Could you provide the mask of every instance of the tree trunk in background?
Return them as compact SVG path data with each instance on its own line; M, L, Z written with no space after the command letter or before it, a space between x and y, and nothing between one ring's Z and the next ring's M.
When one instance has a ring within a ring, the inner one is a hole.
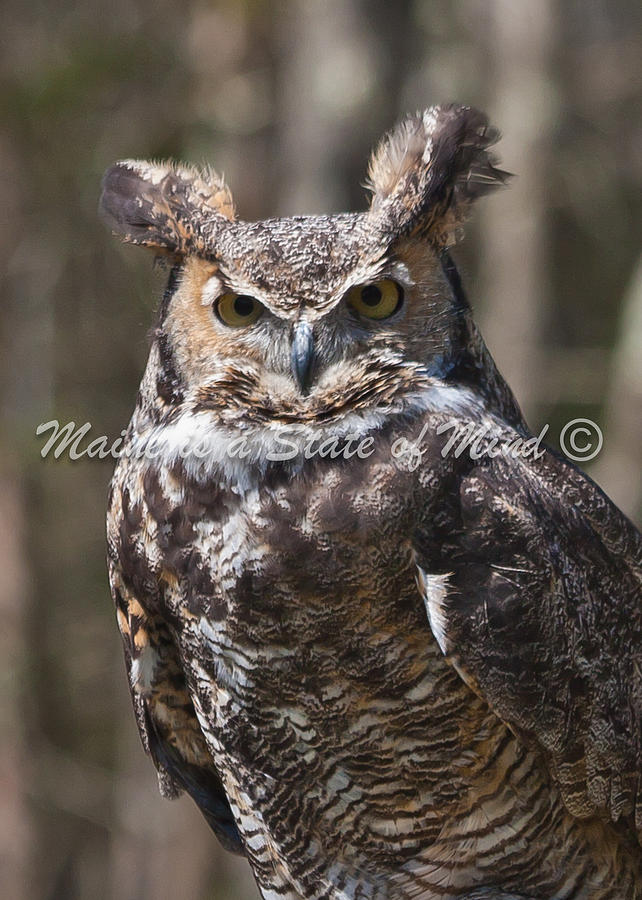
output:
M29 658L26 634L26 614L29 590L29 569L24 546L24 506L20 479L16 472L3 471L0 475L0 584L0 678L2 686L2 705L0 709L0 896L14 900L25 900L32 896L32 853L35 847L30 814L27 804L28 784L33 775L29 770L30 758L25 734L26 690L29 678L28 665Z
M552 113L549 62L553 40L554 0L540 0L536 3L516 3L511 0L493 0L484 6L490 13L486 26L490 67L490 119L502 129L501 158L507 169L517 174L501 198L481 203L479 254L481 259L482 307L482 332L502 372L513 389L526 416L534 427L541 397L538 389L545 364L541 346L542 331L548 305L547 257L545 215L547 203L548 150Z
M642 344L642 257L640 257L624 301L619 339L613 353L612 376L605 404L607 412L604 430L604 447L591 470L592 476L601 484L606 486L611 497L627 515L639 522L642 515Z
M353 185L343 183L351 145L361 138L358 119L364 112L365 102L374 89L374 74L369 67L373 52L371 28L359 5L352 0L331 0L327 3L300 3L285 5L277 31L280 51L276 119L279 130L274 164L279 174L280 187L274 215L316 214L344 210Z
M34 324L31 317L29 287L43 287L28 269L21 267L25 220L23 205L25 177L20 153L10 136L0 131L0 193L3 199L0 217L0 292L2 296L2 314L0 321L0 618L0 897L16 900L31 900L37 879L37 806L32 807L30 802L37 789L33 761L33 746L37 739L37 728L34 722L34 649L31 645L29 625L34 612L31 547L28 525L29 506L27 494L24 459L25 433L48 385L48 356L41 343L43 331L47 332L47 314ZM8 442L17 439L18 449L9 449Z

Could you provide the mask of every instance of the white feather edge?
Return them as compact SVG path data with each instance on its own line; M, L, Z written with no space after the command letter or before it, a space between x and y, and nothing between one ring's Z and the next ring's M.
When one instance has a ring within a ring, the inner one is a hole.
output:
M142 649L137 657L132 662L130 672L130 678L133 689L139 694L144 696L149 695L153 687L155 671L159 661L159 656L155 649L150 645L146 645Z
M417 564L417 584L425 604L430 626L434 636L443 654L447 656L451 653L452 648L448 635L448 622L446 606L446 601L448 593L448 581L450 574L431 575L426 572Z
M316 446L332 437L342 442L355 435L359 441L376 432L388 421L391 414L416 415L431 411L470 415L471 408L482 411L482 400L467 388L435 384L405 398L403 405L376 408L342 416L340 422L324 426L317 423L267 423L259 427L228 427L215 423L209 410L194 412L188 409L173 422L136 434L128 451L131 456L143 455L152 463L156 458L167 467L181 459L189 476L203 481L217 479L243 492L253 488L277 453L283 453L285 440L294 440L302 447L312 441ZM302 453L288 461L294 471L302 467L306 459ZM207 447L207 452L200 456L185 448ZM246 456L230 452L242 441Z

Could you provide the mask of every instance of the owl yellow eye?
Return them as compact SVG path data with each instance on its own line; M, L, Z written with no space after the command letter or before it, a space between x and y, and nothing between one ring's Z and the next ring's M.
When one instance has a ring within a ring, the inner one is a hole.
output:
M264 307L254 298L248 295L232 293L231 292L222 295L215 303L215 310L218 317L225 325L232 327L244 327L254 324L263 312Z
M363 317L381 320L389 317L399 309L403 301L403 290L401 286L391 279L384 279L374 283L356 286L349 291L347 301L354 310Z

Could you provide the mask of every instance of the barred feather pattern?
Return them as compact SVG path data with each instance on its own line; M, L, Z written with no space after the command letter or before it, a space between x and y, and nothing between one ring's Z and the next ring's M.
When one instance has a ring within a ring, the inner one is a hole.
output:
M428 631L408 534L432 521L446 498L428 485L452 486L453 471L447 460L417 476L391 463L390 437L381 436L375 458L368 464L311 467L302 478L281 477L242 493L192 481L183 469L126 463L116 475L109 543L114 565L140 596L143 583L163 585L148 613L167 624L194 704L193 728L204 735L210 757L199 764L218 773L264 897L310 898L501 897L599 898L636 897L640 863L610 826L596 820L580 822L567 811L541 752L521 741L453 669ZM137 497L137 526L123 529L122 496ZM420 523L411 499L419 488L424 499ZM423 592L437 591L445 576L421 585ZM477 885L487 893L465 893ZM172 737L182 749L179 728ZM160 680L161 660L152 680Z

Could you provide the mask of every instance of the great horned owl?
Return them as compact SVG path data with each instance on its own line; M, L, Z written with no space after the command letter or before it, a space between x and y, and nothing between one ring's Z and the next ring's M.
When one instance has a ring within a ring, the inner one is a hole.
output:
M641 536L592 481L555 453L442 453L452 423L483 428L484 441L527 439L530 432L478 334L449 251L474 199L506 180L488 149L498 136L481 113L467 107L441 106L406 119L382 141L370 164L371 205L364 213L240 222L226 186L211 172L138 161L116 163L105 175L102 210L115 232L168 257L171 267L140 392L111 489L108 522L110 576L140 733L167 794L188 791L226 847L247 855L264 898L594 898L642 898Z

